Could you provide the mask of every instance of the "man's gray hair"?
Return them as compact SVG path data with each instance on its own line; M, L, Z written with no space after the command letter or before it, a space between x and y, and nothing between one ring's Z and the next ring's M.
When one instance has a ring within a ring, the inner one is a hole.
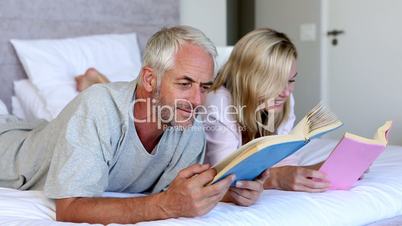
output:
M185 43L190 43L198 46L205 50L212 58L214 62L214 68L216 68L216 59L217 51L215 45L211 41L204 33L197 29L190 26L180 25L182 26L178 26L167 28L163 28L152 36L148 41L144 51L143 62L143 66L147 66L151 67L155 69L158 77L158 81L160 82L162 75L167 71L173 68L175 63L175 55Z

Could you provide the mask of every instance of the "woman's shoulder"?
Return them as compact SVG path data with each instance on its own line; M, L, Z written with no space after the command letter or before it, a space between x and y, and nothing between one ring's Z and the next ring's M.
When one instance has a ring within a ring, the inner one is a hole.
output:
M206 108L208 113L212 113L217 114L218 118L221 118L222 114L225 114L226 109L230 108L232 104L232 100L230 92L224 87L221 87L216 90L212 91L211 92L207 94L205 105Z
M216 90L212 91L207 94L206 102L206 106L222 102L228 104L226 105L230 105L232 101L231 99L231 95L229 91L229 90L222 86Z
M217 125L226 127L234 133L237 134L238 130L238 125L232 104L232 100L230 92L224 87L220 87L220 88L214 91L210 92L207 96L207 98L205 106L207 110L207 115L205 115L206 124L211 125Z

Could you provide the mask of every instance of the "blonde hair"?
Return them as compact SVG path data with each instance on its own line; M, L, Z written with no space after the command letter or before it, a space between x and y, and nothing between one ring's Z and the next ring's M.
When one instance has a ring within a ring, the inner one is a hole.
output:
M197 29L190 26L183 25L167 28L163 28L152 36L148 41L144 50L143 62L143 66L147 66L151 67L155 69L158 77L158 81L160 81L163 74L167 71L173 68L175 63L175 55L183 45L183 44L188 43L196 45L200 47L208 53L212 58L214 62L214 65L216 65L215 59L217 54L216 47L211 41L204 33Z
M240 109L240 113L236 115L238 124L247 130L247 136L249 140L254 139L256 135L263 136L270 135L276 132L277 128L283 120L287 117L289 110L289 99L285 105L285 110L280 113L276 113L274 120L275 131L270 131L257 123L265 121L261 112L256 115L256 111L261 102L259 98L263 97L266 100L272 100L277 97L280 93L287 85L292 64L297 59L297 54L295 46L285 34L266 28L252 31L239 40L235 46L228 60L219 72L215 80L212 90L216 90L221 86L225 86L231 94L233 105Z

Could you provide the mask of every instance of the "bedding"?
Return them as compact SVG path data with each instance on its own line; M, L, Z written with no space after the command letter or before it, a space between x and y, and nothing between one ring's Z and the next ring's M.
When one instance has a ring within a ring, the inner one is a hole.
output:
M8 114L8 111L6 106L0 99L0 114Z
M24 119L28 120L39 119L51 120L53 118L50 112L46 109L45 105L44 100L40 95L37 90L33 85L27 78L22 80L14 81L14 88L16 99L20 104L24 115ZM18 114L13 114L16 115L18 118Z
M217 74L217 73L221 67L225 64L228 59L230 55L232 50L233 50L233 46L217 46L216 49L218 54L216 58L216 67L215 74Z
M363 225L383 219L402 215L402 166L402 146L388 146L386 150L374 163L367 174L349 191L330 191L314 194L310 193L269 190L265 191L259 201L251 207L242 207L220 202L216 208L206 215L194 218L182 218L138 223L137 225L241 225L309 225L313 226L332 225ZM22 191L0 188L0 225L33 225L77 225L75 224L54 222L54 203L44 197L42 192L36 191ZM336 140L321 139L313 141L299 152L303 164L307 165L315 163L325 159L336 144ZM103 196L127 196L130 194L108 193Z
M128 34L120 34L98 35L64 39L24 40L10 40L14 47L26 73L31 82L37 89L41 97L44 99L45 107L50 113L53 118L62 110L67 103L77 95L74 77L85 72L89 67L94 67L103 73L108 75L109 81L127 81L135 79L141 67L141 59L136 33L130 33Z
M16 96L12 96L11 100L12 104L12 108L11 113L15 116L21 119L25 119L26 117L24 112L22 108L22 106L20 102L17 98Z

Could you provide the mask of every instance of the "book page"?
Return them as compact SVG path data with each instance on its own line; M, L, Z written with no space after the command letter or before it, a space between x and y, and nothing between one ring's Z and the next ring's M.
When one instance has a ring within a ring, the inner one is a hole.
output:
M301 134L307 139L322 133L329 131L338 127L342 125L335 114L331 112L328 108L321 104L316 105L296 126L291 132L291 134Z
M345 137L364 143L371 144L376 144L385 146L388 143L387 134L390 129L392 125L392 121L386 121L385 124L378 128L376 133L375 134L373 139L371 139L353 134L351 133L345 133Z
M384 125L379 128L374 136L374 140L375 140L384 144L387 144L388 142L388 135L390 128L391 130L392 125L392 121L386 121Z

